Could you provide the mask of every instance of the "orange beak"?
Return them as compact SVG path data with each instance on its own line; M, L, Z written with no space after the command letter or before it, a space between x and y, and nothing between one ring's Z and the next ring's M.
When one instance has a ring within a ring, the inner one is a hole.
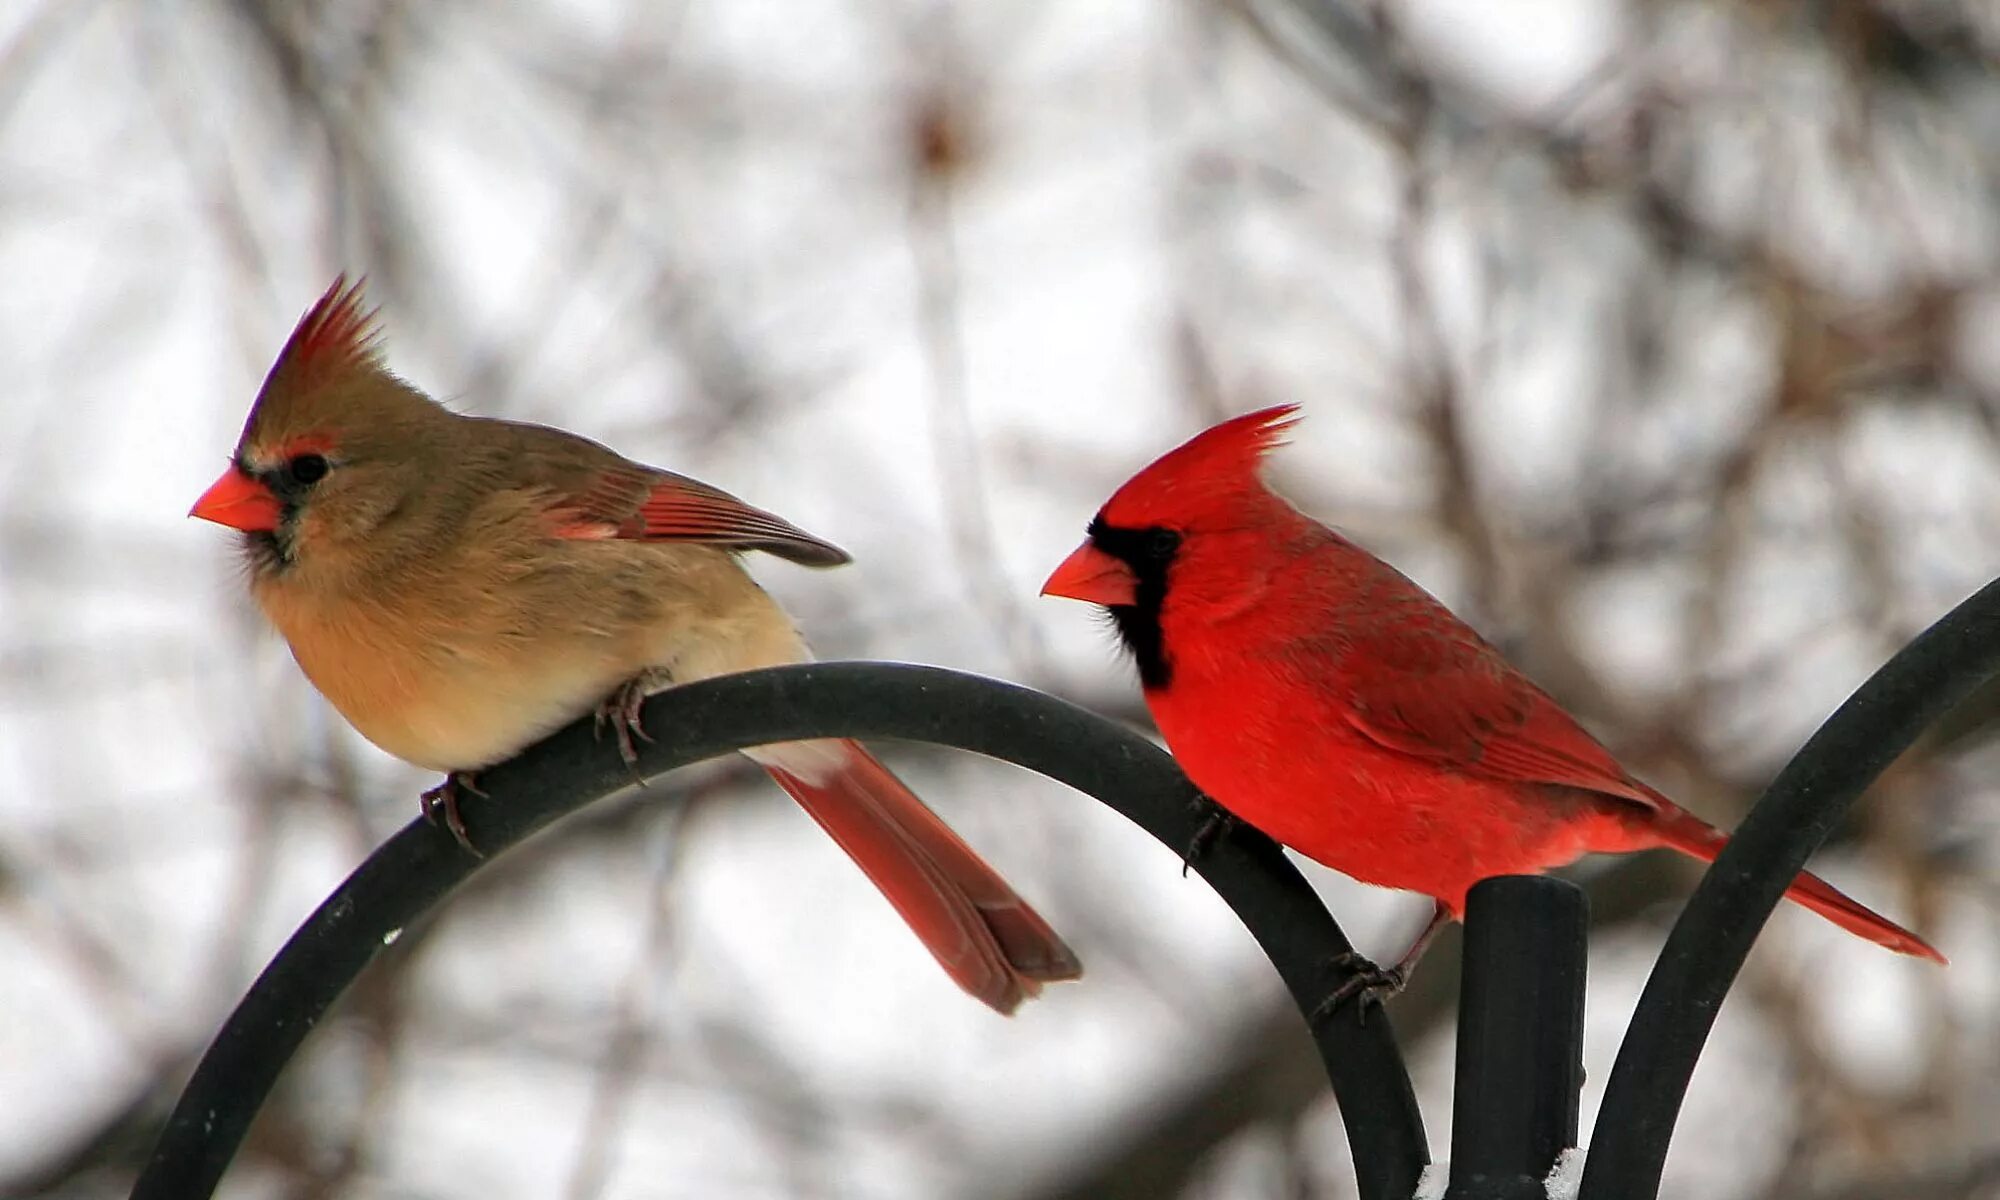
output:
M191 509L189 515L248 532L272 531L277 528L282 517L282 506L267 487L232 465L204 492Z
M1130 606L1136 604L1138 579L1126 564L1086 541L1062 562L1043 585L1041 595L1069 598L1109 606Z

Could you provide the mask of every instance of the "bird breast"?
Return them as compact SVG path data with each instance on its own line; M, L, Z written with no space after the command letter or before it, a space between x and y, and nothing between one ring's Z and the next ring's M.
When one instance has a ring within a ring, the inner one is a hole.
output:
M788 618L727 554L705 547L574 541L499 570L413 571L401 585L330 596L286 578L257 584L253 593L311 682L360 734L385 751L412 764L440 771L474 770L502 760L591 709L624 681L650 672L676 681L804 659L807 652Z

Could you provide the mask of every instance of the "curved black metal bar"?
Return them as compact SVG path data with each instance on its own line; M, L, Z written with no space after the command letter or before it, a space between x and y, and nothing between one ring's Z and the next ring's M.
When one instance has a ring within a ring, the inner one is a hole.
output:
M688 684L648 699L643 720L657 741L640 746L639 772L647 777L748 746L820 736L918 740L952 746L1020 764L1097 797L1173 849L1187 847L1206 819L1197 794L1166 753L1135 733L1076 706L1026 688L938 668L883 663L826 663L771 669ZM372 854L297 931L242 1000L196 1068L132 1193L133 1200L191 1200L210 1196L283 1067L328 1007L385 945L481 865L441 831L417 819ZM1326 1020L1313 1031L1345 1123L1364 1200L1407 1200L1429 1156L1414 1095L1385 1016ZM1242 919L1280 973L1303 1013L1311 1013L1342 977L1331 960L1349 947L1331 917L1275 843L1240 827L1205 851L1194 867ZM474 843L493 857L559 817L632 781L618 757L582 720L479 778L489 798L467 798L462 810Z
M1966 600L1905 647L1848 698L1782 771L1705 875L1673 929L1644 991L1608 1081L1581 1182L1580 1200L1644 1200L1657 1195L1666 1152L1692 1072L1725 994L1738 973L1754 939L1799 870L1856 798L1929 726L2000 670L2000 580Z

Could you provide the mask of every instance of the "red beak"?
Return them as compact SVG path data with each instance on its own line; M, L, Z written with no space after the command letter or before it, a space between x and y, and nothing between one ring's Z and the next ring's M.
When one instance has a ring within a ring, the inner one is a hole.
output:
M270 531L276 529L282 517L282 506L267 487L233 465L204 492L191 509L189 515L248 532Z
M1137 577L1126 564L1086 541L1067 557L1050 576L1041 589L1043 595L1075 599L1107 606L1130 606L1136 604Z

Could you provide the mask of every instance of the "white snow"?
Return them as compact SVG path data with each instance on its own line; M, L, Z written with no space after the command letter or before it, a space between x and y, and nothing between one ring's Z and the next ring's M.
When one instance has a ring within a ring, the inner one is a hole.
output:
M1449 1177L1449 1163L1431 1163L1424 1168L1412 1200L1443 1200Z
M1581 1148L1571 1147L1561 1152L1545 1182L1545 1190L1548 1200L1576 1200L1584 1166L1585 1154Z
M1561 1151L1545 1181L1546 1200L1576 1200L1586 1155L1581 1148L1572 1147ZM1412 1200L1443 1200L1449 1180L1450 1170L1448 1163L1429 1163L1421 1174Z

